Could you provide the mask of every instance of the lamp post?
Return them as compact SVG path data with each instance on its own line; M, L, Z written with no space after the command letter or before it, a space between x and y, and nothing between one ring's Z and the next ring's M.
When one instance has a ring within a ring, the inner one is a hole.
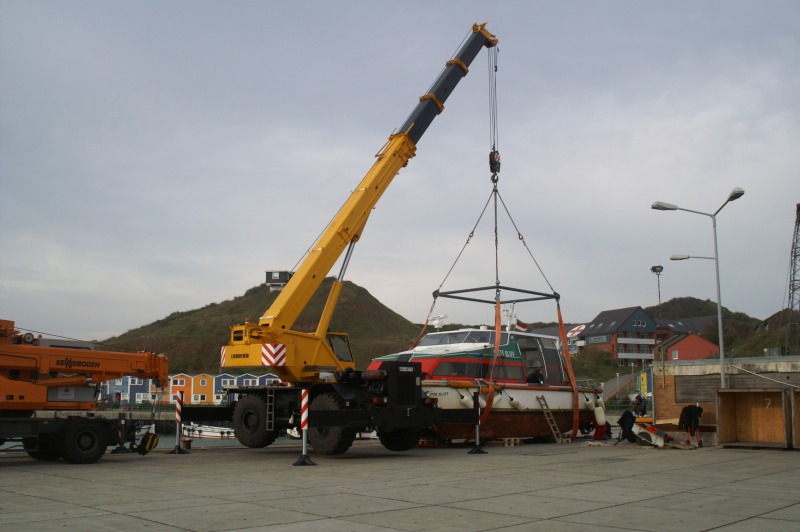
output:
M721 389L726 388L724 358L724 344L722 318L722 311L718 253L716 217L723 208L730 202L740 198L744 195L744 190L736 186L730 193L726 200L713 214L682 208L673 204L657 201L651 205L651 209L668 211L675 210L680 210L710 217L712 221L714 245L714 257L695 257L688 255L673 255L670 260L683 260L691 258L696 258L713 259L715 263L717 299L717 306L718 328L720 359L720 369Z
M660 276L663 271L663 266L659 265L651 266L651 272L657 275L658 291L658 304L659 316L655 335L656 349L660 352L660 357L662 377L662 388L665 388L664 354L663 349L663 345L659 345L658 336L658 331L662 321L661 303L660 280Z

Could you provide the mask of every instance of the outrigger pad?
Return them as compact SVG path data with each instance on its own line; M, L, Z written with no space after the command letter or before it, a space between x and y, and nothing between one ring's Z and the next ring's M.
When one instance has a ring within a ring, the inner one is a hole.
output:
M140 442L137 446L137 452L142 455L146 455L150 451L156 448L158 443L159 439L158 435L154 433L146 433L142 438Z

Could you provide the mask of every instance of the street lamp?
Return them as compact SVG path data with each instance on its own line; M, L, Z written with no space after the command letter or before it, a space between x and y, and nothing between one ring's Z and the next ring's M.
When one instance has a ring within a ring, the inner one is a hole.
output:
M659 316L655 336L655 348L659 351L660 355L662 378L662 389L665 385L664 358L663 345L658 345L658 331L662 324L661 302L660 281L660 276L663 271L663 266L659 265L651 266L651 272L657 275L658 291L658 304Z
M655 210L680 210L710 217L712 221L714 244L714 257L695 257L688 255L673 255L670 260L683 260L691 258L696 258L713 259L715 263L717 299L718 329L720 357L720 367L721 389L726 388L724 358L724 346L722 316L722 309L720 289L719 261L718 256L716 221L717 214L730 202L740 198L744 195L744 190L739 187L735 187L730 193L726 200L713 214L682 208L673 204L657 201L652 204L651 208Z

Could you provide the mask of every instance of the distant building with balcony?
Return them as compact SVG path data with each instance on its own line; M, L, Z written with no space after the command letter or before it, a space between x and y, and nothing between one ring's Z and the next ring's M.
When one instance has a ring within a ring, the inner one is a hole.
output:
M621 309L609 310L601 312L578 333L571 339L579 353L589 349L595 349L607 351L621 366L631 366L642 367L653 361L657 326L656 321L640 307L630 307Z

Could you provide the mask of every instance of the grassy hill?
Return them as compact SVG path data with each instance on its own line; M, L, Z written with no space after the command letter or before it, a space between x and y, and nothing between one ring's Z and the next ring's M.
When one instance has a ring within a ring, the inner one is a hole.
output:
M171 372L218 372L220 348L228 342L229 326L258 319L277 297L278 292L272 292L263 284L231 300L210 304L194 310L173 313L162 319L107 340L103 344L138 351L142 350L169 354ZM364 289L350 282L345 282L331 325L332 330L349 333L357 369L364 369L373 357L408 349L419 333L421 328L386 307ZM768 331L756 331L755 326L761 321L744 314L723 309L726 356L761 356L765 348L783 344L785 340L785 322L775 318ZM716 302L682 296L662 303L660 313L664 320L704 316L716 316ZM332 283L330 278L325 280L295 324L294 330L314 331ZM613 375L617 370L615 362L606 356L596 357L586 356L576 362L576 372L580 377L595 378L605 372ZM715 319L702 334L711 341L717 342L718 332ZM658 319L659 307L644 308L653 317ZM531 329L556 325L552 323L530 324ZM444 330L468 326L460 324L449 324Z
M256 322L277 296L278 292L271 292L264 284L250 289L244 295L219 303L213 303L198 309L173 313L162 319L107 340L103 344L128 349L149 351L169 354L171 372L218 372L220 349L229 339L229 326L242 323L247 319ZM364 369L372 358L408 348L419 333L419 327L384 306L366 290L350 282L345 282L331 325L331 330L349 333L357 368ZM295 324L294 329L300 331L314 331L332 283L330 278L325 280Z

